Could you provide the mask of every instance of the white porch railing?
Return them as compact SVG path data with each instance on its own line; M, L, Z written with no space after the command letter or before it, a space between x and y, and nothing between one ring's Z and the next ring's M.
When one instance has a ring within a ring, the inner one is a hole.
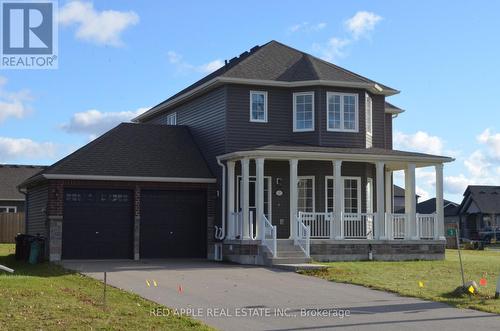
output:
M334 217L333 213L325 213L303 212L299 212L299 218L306 227L309 226L310 230L310 238L330 238L333 227L333 221Z
M372 213L342 213L343 223L343 237L347 239L373 239L373 226L376 215Z
M417 214L416 217L417 221L417 225L418 237L421 239L433 239L435 236L436 219L436 215L434 214Z
M295 239L295 244L299 246L306 256L308 259L310 256L310 227L305 225L301 220L300 217L296 217L297 231L297 235Z
M389 228L387 232L388 234L389 232L389 239L404 239L406 236L406 224L408 220L408 218L406 214L391 214L387 213L386 216L387 224Z
M277 230L276 226L273 226L270 221L269 221L265 215L262 215L262 223L264 227L264 237L262 240L263 245L267 247L270 252L272 253L273 257L277 258Z

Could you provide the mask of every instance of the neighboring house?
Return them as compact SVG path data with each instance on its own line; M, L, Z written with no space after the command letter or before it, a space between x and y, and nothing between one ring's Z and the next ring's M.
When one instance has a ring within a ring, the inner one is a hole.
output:
M404 213L405 211L405 189L404 189L397 185L393 185L393 212L396 213ZM416 203L417 205L418 203L419 195L415 195Z
M444 216L445 230L445 234L447 241L447 248L456 248L456 239L455 235L448 235L448 229L455 229L458 227L459 219L458 214L459 204L447 200L443 200L444 206ZM417 213L422 214L432 214L436 212L436 198L432 198L417 204Z
M460 222L461 237L475 240L480 238L480 232L497 227L500 227L500 186L489 186L469 185L465 191L463 200L459 207L458 214Z
M443 189L443 163L454 160L448 157L392 150L392 118L404 111L385 102L386 97L397 94L396 90L275 41L271 41L230 60L222 67L134 119L135 124L122 124L22 184L29 194L30 206L37 205L29 214L28 231L44 231L49 237L50 259L97 258L206 257L255 264L267 264L308 261L311 257L320 260L346 260L367 259L370 251L375 259L439 259L444 257ZM435 166L438 198L437 214L417 218L415 195L415 168ZM392 214L392 171L405 170L408 204L406 214ZM38 212L45 205L46 213Z
M20 165L0 164L0 213L10 213L25 212L25 196L16 187L28 178L41 171L45 168L41 166L25 165Z

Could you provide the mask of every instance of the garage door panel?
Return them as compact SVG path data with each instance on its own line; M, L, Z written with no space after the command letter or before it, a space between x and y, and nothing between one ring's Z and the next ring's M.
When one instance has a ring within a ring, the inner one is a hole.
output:
M66 189L65 194L63 225L63 259L92 259L131 258L133 241L133 195L131 191L123 190L74 189Z
M141 258L195 257L206 257L206 195L204 191L142 191L141 195L140 252Z

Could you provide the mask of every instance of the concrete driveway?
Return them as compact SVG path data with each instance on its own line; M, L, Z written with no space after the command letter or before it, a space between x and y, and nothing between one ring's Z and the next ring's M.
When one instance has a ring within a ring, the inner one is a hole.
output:
M65 261L64 266L101 280L106 270L109 284L138 294L143 297L158 303L190 314L210 325L225 330L326 330L331 329L354 330L466 330L500 330L500 316L471 310L459 310L443 304L402 297L393 294L372 290L357 286L335 283L286 271L250 266L232 265L200 260L152 260L139 262L127 261ZM350 316L338 317L346 313L345 309L350 311ZM145 307L145 313L150 314L150 307ZM163 311L156 311L156 315L161 315ZM150 318L162 318L152 314ZM150 282L149 288L146 280Z

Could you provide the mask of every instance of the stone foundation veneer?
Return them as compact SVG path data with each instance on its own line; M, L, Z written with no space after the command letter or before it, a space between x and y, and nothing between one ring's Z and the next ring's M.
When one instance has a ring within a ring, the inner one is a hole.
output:
M62 230L63 216L48 216L49 226L49 242L48 246L49 252L49 259L52 263L52 261L60 261L62 253Z
M315 260L324 262L333 261L350 261L369 260L369 256L370 246L372 252L373 260L393 261L416 260L442 260L445 256L445 242L438 240L404 240L398 241L392 240L388 241L384 240L346 240L342 241L332 240L312 240L310 250L311 257Z

